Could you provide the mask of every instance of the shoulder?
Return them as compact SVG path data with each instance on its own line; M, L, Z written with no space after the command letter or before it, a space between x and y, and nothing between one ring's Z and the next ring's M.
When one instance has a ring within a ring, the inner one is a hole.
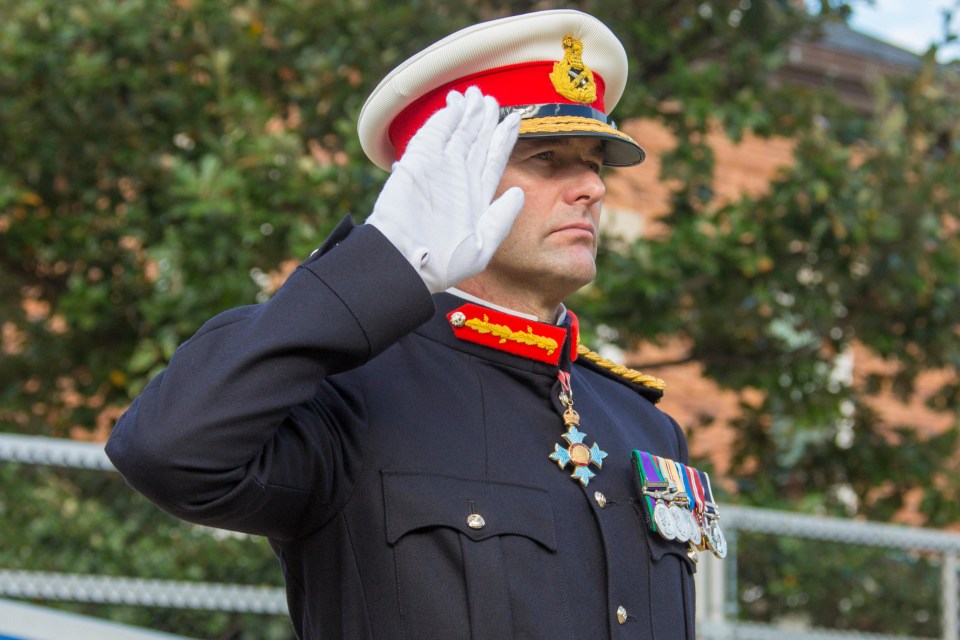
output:
M649 375L602 357L583 344L579 344L577 348L577 363L602 375L629 386L655 405L661 400L664 394L666 385L662 379Z
M584 345L578 344L576 364L586 368L608 379L614 380L630 388L651 403L649 416L659 416L660 423L668 430L664 433L673 433L674 443L669 447L676 460L686 463L689 461L689 453L684 432L677 421L673 417L654 407L663 398L666 386L665 382L661 379L626 366L608 359L604 358Z

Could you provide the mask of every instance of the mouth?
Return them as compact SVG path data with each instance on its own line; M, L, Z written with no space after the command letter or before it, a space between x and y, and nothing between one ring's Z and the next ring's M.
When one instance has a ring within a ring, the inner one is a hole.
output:
M556 229L553 233L559 233L564 235L581 236L587 238L593 241L596 235L596 231L593 225L586 221L577 221L562 226Z

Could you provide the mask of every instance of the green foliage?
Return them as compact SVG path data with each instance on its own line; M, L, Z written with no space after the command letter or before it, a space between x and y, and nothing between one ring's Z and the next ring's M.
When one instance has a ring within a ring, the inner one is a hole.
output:
M160 580L182 580L283 587L277 561L265 540L247 536L229 535L208 528L191 525L161 513L143 497L131 491L118 475L86 470L63 470L6 463L0 465L0 534L5 542L0 549L0 567L11 570L97 574ZM289 640L293 636L288 617L113 605L59 603L58 607L140 626L173 631L195 638L229 638L237 640Z
M62 435L72 426L91 426L101 405L123 406L164 363L172 350L214 312L254 301L269 290L262 277L291 256L306 256L340 217L355 210L362 218L379 189L383 173L364 162L354 132L355 117L364 96L383 70L398 61L412 43L395 25L417 20L434 34L457 24L426 2L371 12L362 2L300 2L252 3L139 1L66 3L38 0L0 3L5 20L0 27L0 206L4 250L0 258L0 316L10 324L3 341L22 343L22 350L6 346L0 384L5 409L0 417L25 431ZM56 380L67 375L84 398L96 398L97 407L72 406L56 392ZM31 310L21 307L22 298L35 302Z
M679 338L715 381L745 394L733 459L740 501L890 519L909 492L922 491L921 509L933 525L960 520L956 466L956 430L932 438L922 424L885 425L870 411L869 394L880 388L910 399L921 371L960 367L957 313L960 303L957 68L935 67L931 53L921 74L877 85L877 106L871 115L847 109L826 93L770 84L770 75L785 59L788 42L850 12L847 1L825 0L814 18L784 0L644 1L583 0L572 4L612 24L631 56L631 76L617 115L653 118L672 132L678 145L662 158L663 176L674 188L668 238L609 244L601 257L601 278L576 301L585 322L617 328L625 344ZM118 1L0 0L0 404L0 429L47 435L105 435L121 410L204 320L224 308L261 301L271 294L293 260L306 256L344 214L366 216L385 176L364 159L354 132L364 97L390 67L437 38L474 21L552 5L522 0L463 3L423 0L395 3L362 0L132 0ZM91 478L3 465L4 505L18 504L23 516L7 521L0 566L196 579L276 582L279 578L264 547L210 538ZM795 158L766 195L719 205L713 191L715 158L705 139L713 126L738 140L744 133L790 135L796 142ZM261 625L226 614L138 612L120 607L108 610L116 618L211 638L238 638ZM838 365L860 343L893 364L856 387ZM931 397L933 408L957 414L960 386L954 376ZM273 626L256 637L284 637Z
M823 629L865 633L878 633L886 636L939 637L941 632L941 562L939 558L901 551L864 547L825 541L805 540L758 534L737 534L737 546L743 551L737 555L739 603L739 617L744 620L801 624ZM878 612L877 602L882 602L889 615Z

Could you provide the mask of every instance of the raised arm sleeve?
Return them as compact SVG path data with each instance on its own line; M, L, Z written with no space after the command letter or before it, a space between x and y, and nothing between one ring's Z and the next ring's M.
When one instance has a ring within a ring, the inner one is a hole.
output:
M342 435L362 421L362 407L354 399L342 397L326 382L331 375L358 367L428 320L434 310L430 295L419 276L382 234L371 226L355 226L346 218L322 247L296 270L269 303L230 310L207 321L194 336L178 348L165 371L152 380L117 423L105 450L129 484L166 510L186 520L279 538L291 537L332 509L350 488L349 470L350 438Z

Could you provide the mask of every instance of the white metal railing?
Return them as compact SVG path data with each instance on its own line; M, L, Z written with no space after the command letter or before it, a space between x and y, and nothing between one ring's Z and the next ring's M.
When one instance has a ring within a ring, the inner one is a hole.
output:
M0 433L0 461L8 461L42 465L115 471L114 467L106 455L102 444L43 437Z
M286 614L285 589L243 585L143 579L122 577L6 570L0 569L0 597L58 601L67 601L261 613L268 614ZM115 468L106 455L102 444L43 437L0 433L0 461L116 472Z
M733 623L721 623L717 625L707 625L702 621L698 621L697 636L700 640L770 640L774 638L778 640L932 640L928 638L921 638L899 635L895 636L851 631L835 631L819 629L792 629L763 624L745 622Z
M866 639L873 640L918 640L911 636L893 636L842 630L810 629L787 629L782 626L732 621L736 612L727 593L728 587L736 582L736 555L737 533L741 531L834 542L881 548L899 549L940 554L943 560L941 570L941 640L959 640L960 614L960 575L957 568L960 555L960 534L891 524L850 520L739 506L725 506L721 508L723 526L729 544L728 557L721 562L708 554L701 554L697 579L698 637L708 640L737 639L818 640Z
M247 612L284 615L287 611L284 589L278 588L224 584L142 579L58 573L0 570L0 594L9 597L38 600L67 601L193 609Z
M788 536L881 547L922 550L940 553L960 553L960 534L949 532L892 524L824 517L783 511L735 506L722 507L722 519L727 528Z

